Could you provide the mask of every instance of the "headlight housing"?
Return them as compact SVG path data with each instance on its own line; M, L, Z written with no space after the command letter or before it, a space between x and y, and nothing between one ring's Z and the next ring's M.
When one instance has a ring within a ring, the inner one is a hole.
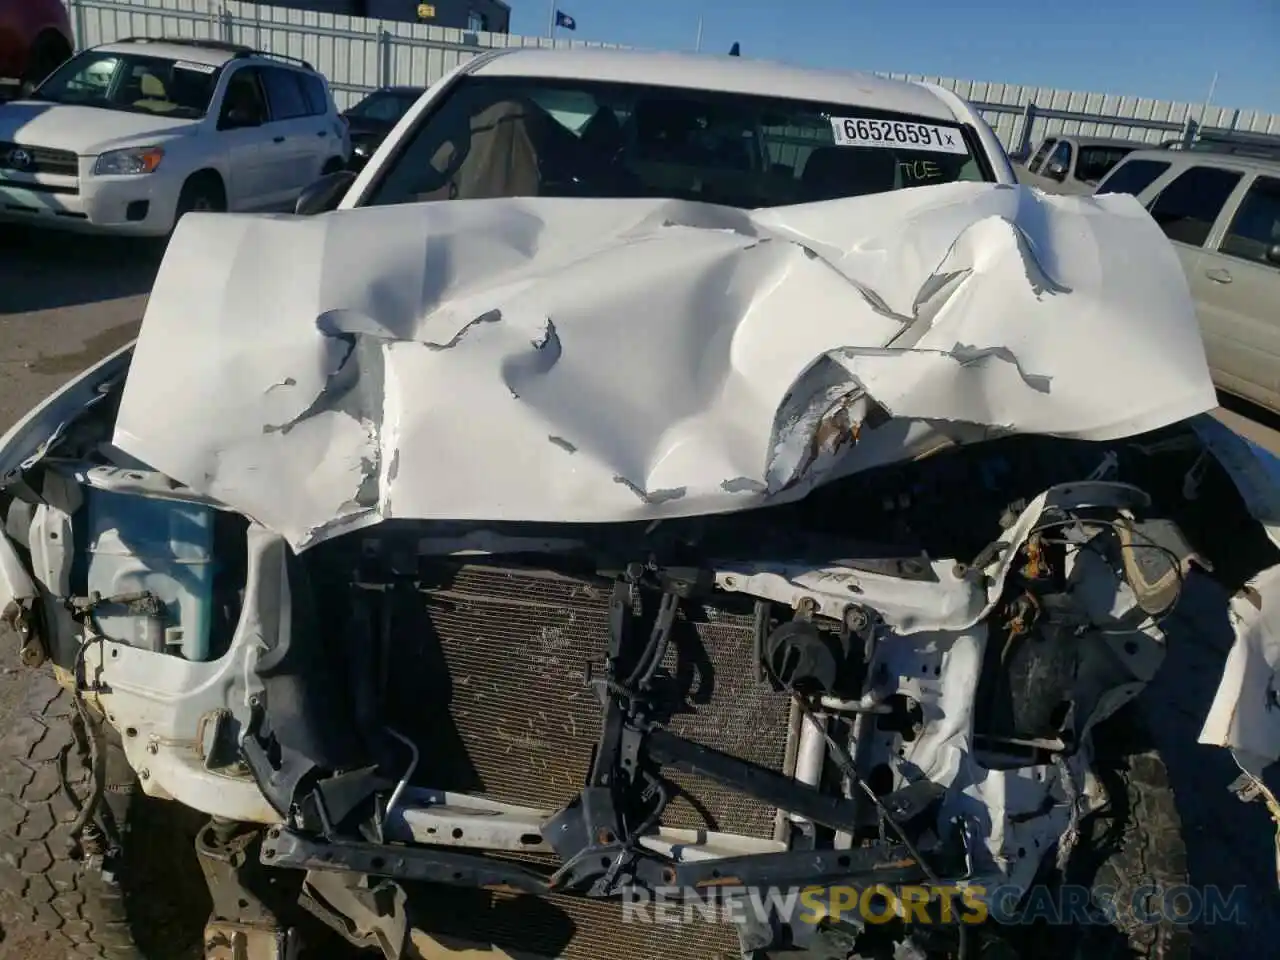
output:
M109 151L99 156L94 164L93 173L100 176L111 175L138 175L152 173L158 168L164 156L164 149L158 146L149 146Z

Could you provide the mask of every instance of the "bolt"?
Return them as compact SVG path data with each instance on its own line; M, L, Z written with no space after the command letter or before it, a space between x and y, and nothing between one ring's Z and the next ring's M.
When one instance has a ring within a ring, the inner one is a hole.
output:
M146 748L147 752L152 755L158 754L158 745L154 742L148 744Z
M851 632L858 633L866 629L869 624L869 618L865 610L857 606L851 606L846 609L844 619L845 625Z
M139 778L144 781L150 779L150 774L149 769L144 768L139 771Z

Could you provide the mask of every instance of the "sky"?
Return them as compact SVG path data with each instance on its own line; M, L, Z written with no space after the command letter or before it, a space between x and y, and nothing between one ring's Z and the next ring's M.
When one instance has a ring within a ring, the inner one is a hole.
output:
M973 80L1013 83L1203 103L1218 72L1213 104L1280 113L1280 0L641 0L506 0L512 6L512 33L546 35L551 2L577 21L576 32L558 31L560 36L660 49L694 50L699 16L703 16L703 52L727 52L735 40L742 44L742 55L818 67L914 73Z

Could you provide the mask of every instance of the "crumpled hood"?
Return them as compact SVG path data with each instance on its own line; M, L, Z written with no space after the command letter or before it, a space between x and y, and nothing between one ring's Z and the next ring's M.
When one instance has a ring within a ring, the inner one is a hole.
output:
M1188 289L1171 246L1133 197L1056 198L1023 187L963 183L755 212L664 200L521 199L433 203L339 211L318 217L191 215L176 230L150 298L113 438L120 449L283 534L297 549L385 518L589 522L652 519L736 510L801 497L814 485L874 464L917 454L940 436L969 441L1002 432L1031 432L1101 440L1147 431L1212 408L1216 402Z

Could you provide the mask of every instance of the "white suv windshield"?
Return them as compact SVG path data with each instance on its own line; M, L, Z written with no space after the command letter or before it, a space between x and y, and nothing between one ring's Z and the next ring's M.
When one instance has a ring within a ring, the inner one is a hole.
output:
M818 201L955 181L992 179L988 164L974 149L973 133L958 123L855 106L633 84L504 77L464 77L406 138L376 181L368 203L382 205L431 200L524 196L665 197L752 208Z
M208 110L221 68L202 63L151 56L113 52L87 51L67 62L48 78L33 95L35 100L195 119L203 117Z

